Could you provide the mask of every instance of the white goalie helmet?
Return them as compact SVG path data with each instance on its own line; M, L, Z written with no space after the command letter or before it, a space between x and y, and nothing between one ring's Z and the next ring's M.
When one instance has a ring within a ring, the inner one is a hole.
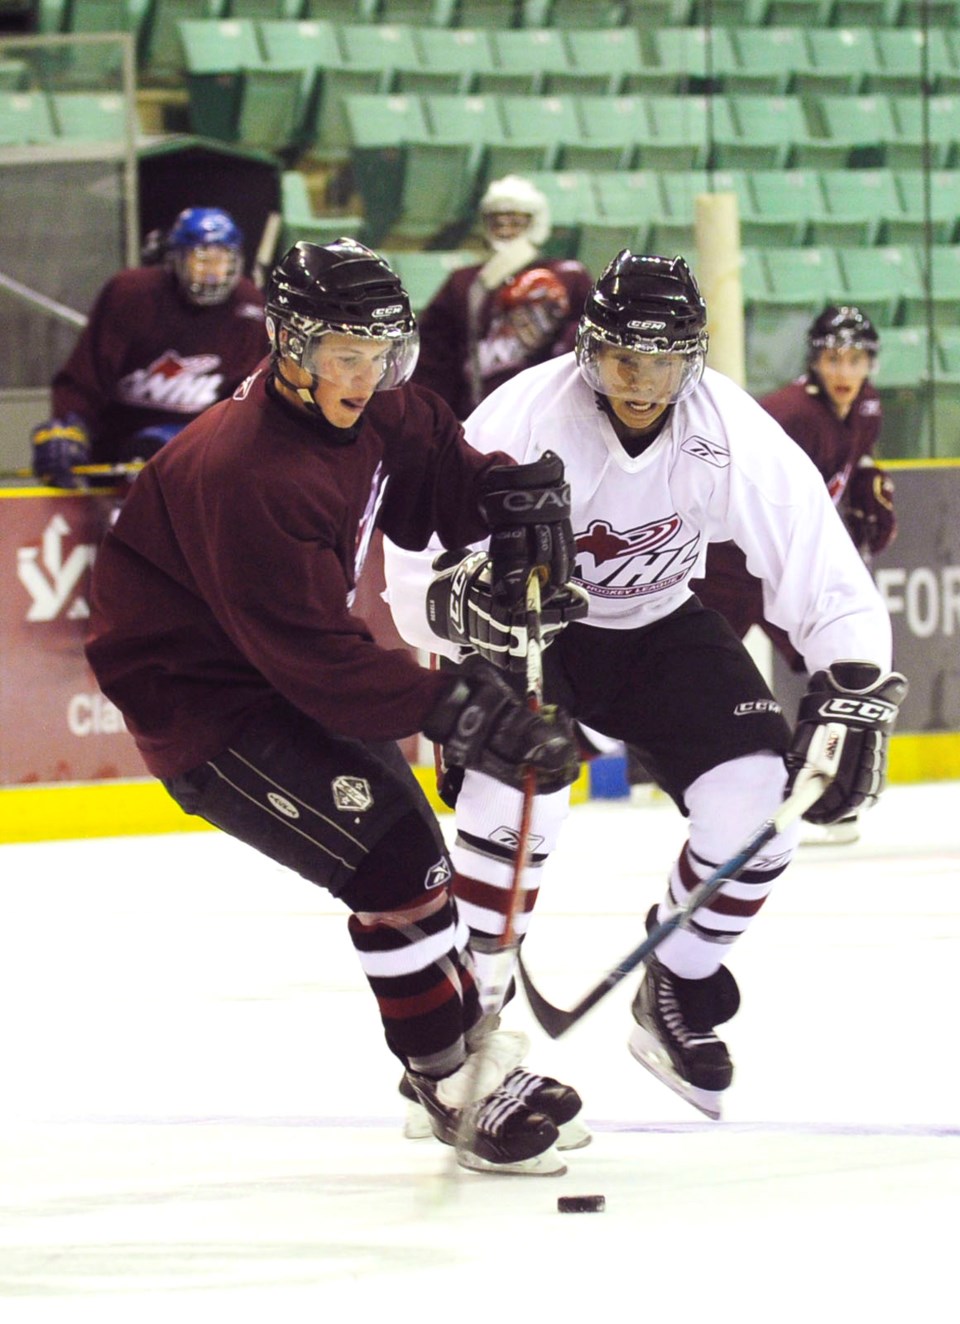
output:
M509 175L489 183L480 203L480 213L482 218L498 213L519 213L529 215L531 219L523 236L536 246L542 245L549 236L551 228L550 210L546 196L532 183L520 176ZM488 238L494 248L501 245L504 241L488 234Z

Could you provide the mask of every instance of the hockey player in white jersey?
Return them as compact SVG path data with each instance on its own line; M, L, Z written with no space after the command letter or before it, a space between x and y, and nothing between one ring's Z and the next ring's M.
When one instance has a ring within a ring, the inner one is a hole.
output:
M522 464L550 449L561 455L571 487L576 559L572 582L589 596L589 615L550 633L544 660L546 696L591 728L635 747L645 767L688 819L688 838L671 868L666 893L648 914L648 927L667 916L777 808L794 781L816 728L831 719L847 726L837 777L806 817L825 824L875 802L883 784L886 740L907 685L892 666L889 615L809 459L745 391L706 365L706 307L685 260L621 252L605 269L587 299L574 352L525 371L487 397L464 424L470 443L482 451L505 450ZM734 1070L726 1045L714 1031L739 1009L738 985L723 961L789 863L799 834L796 823L781 832L684 927L673 932L648 961L634 1003L630 1048L637 1060L707 1115L717 1118ZM414 645L455 658L471 647L511 671L523 651L516 618L508 601L491 595L487 556L465 550L456 569L389 546L386 557L389 598L400 632ZM521 795L469 770L456 797L455 890L480 970L502 927ZM735 540L764 588L765 616L786 631L812 672L794 732L745 648L720 615L704 609L688 585L703 574L708 543ZM519 934L528 926L544 863L553 849L569 802L567 791L536 797Z

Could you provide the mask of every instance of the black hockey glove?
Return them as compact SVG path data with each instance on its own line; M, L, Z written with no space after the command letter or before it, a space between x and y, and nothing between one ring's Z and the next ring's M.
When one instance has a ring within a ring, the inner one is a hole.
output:
M838 723L846 727L837 773L831 785L804 816L807 821L820 825L833 823L862 807L868 808L875 803L885 782L887 740L908 687L905 677L896 671L883 675L874 664L850 661L839 661L812 676L800 705L797 725L786 760L789 771L788 793L805 761L815 729L827 723Z
M883 551L896 537L897 522L893 504L894 488L892 481L885 471L873 464L866 464L855 469L846 490L844 518L851 537L861 554L875 555Z
M513 607L501 596L494 596L491 561L485 553L461 550L443 553L432 564L438 573L429 586L427 593L427 616L432 630L438 637L474 650L502 670L520 673L525 672L527 649L527 626L524 605ZM580 589L568 584L558 588L548 587L542 591L540 616L542 646L546 648L565 625L586 615L589 606L586 594Z
M491 530L489 554L492 563L493 591L513 605L524 602L527 575L534 566L544 566L548 571L548 583L556 587L567 584L575 555L570 517L571 501L569 484L564 481L564 466L559 456L548 451L538 460L529 464L495 467L483 477L478 505Z
M44 484L65 489L74 489L85 485L83 479L72 472L74 466L89 463L91 448L87 428L80 417L70 413L65 419L55 418L34 428L31 434L33 474Z
M424 734L441 745L445 764L478 770L516 789L522 789L527 765L536 771L538 789L545 792L558 790L576 780L580 768L571 720L558 710L549 707L534 714L505 680L491 665L479 657L470 657L457 670L454 685L423 723Z

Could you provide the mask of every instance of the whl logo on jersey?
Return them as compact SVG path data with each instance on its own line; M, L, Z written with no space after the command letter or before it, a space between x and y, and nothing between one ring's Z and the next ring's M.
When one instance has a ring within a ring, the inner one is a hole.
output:
M689 577L696 563L700 537L698 532L688 535L681 518L675 513L662 519L624 531L615 530L607 521L599 520L592 522L586 532L576 535L576 564L574 581L595 597L623 599L665 590Z
M144 369L137 369L121 379L117 387L118 398L126 405L160 409L192 415L196 414L217 402L224 375L219 370L222 361L218 355L206 354L183 358L173 350L168 350Z
M19 547L17 554L17 576L32 599L26 618L30 622L53 620L62 613L71 620L88 618L90 613L87 599L79 590L82 581L95 560L96 546L92 544L77 544L65 555L65 542L72 530L62 514L55 514L43 532L40 546Z

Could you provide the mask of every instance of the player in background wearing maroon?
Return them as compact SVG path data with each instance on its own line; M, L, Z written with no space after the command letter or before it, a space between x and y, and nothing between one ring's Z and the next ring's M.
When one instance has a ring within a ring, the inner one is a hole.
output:
M72 468L92 463L125 464L147 459L205 408L230 396L268 350L263 317L263 295L243 273L242 234L230 214L218 208L194 207L182 210L166 238L160 264L124 270L111 278L101 290L71 355L53 378L51 393L53 417L32 432L32 465L35 476L47 485L70 488L83 484Z
M510 176L491 182L479 204L485 240L492 253L485 262L454 270L420 316L421 354L414 380L440 394L462 420L493 390L521 370L572 350L582 306L593 281L584 266L575 260L544 259L539 253L550 234L549 206L543 193L523 177Z
M814 462L860 553L867 560L887 547L896 535L892 480L875 461L874 452L882 425L881 399L869 379L876 365L881 340L871 320L858 307L827 305L812 323L807 332L807 369L801 377L760 399L760 403ZM762 629L795 673L807 671L804 660L791 644L785 632L765 618L762 583L747 570L744 553L732 542L710 546L705 579L693 585L704 605L722 613L742 639L753 625ZM859 839L858 814L848 818L807 834L806 840L838 845Z
M471 449L450 409L432 393L407 383L417 357L417 331L406 291L385 260L351 239L322 246L298 243L281 259L269 282L266 309L272 352L230 398L205 411L144 466L96 559L87 655L103 691L122 712L148 767L180 805L328 890L350 911L349 934L377 1002L387 1044L402 1064L441 1141L455 1142L463 1108L473 1109L468 1166L499 1171L561 1171L552 1107L581 1108L575 1090L521 1070L525 1036L498 1031L485 1034L466 929L448 886L453 871L436 819L396 741L420 731L439 742L452 765L483 767L493 778L519 788L530 765L545 788L562 789L579 771L569 722L530 711L496 669L480 659L444 674L420 667L407 650L381 648L350 607L371 534L377 524L402 547L421 548L434 534L448 547L489 534L498 575L513 573L535 545L551 577L545 589L545 617L572 595L564 588L572 550L568 489L556 455L525 466ZM476 1068L466 1060L482 1037L484 1050Z

